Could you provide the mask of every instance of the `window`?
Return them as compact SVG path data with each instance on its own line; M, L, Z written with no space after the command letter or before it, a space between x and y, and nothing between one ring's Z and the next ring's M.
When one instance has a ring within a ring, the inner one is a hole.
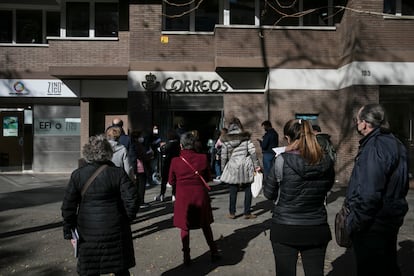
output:
M384 0L384 13L389 14L391 14L399 16L410 16L414 15L414 1L410 0Z
M233 25L240 25L238 24L247 25L255 25L255 1L247 0L230 0L230 24Z
M42 43L42 10L16 10L16 43Z
M12 21L13 16L12 11L10 11L0 10L0 43L11 43L13 38L13 34Z
M118 37L118 3L96 3L95 10L95 36L102 37Z
M60 36L60 13L58 12L47 12L46 15L47 20L46 23L46 32L47 36Z
M66 3L66 36L71 37L89 37L89 20L90 14L89 7L89 3L84 3L75 2L71 3Z
M210 32L214 31L214 27L219 21L219 9L218 0L201 1L199 0L195 1L181 0L176 0L172 1L163 1L164 19L163 30L168 31L193 31L202 32L200 31Z
M43 44L47 43L46 36L58 36L60 31L60 13L56 11L45 11L41 9L16 9L12 10L0 10L0 43L13 43L36 44Z
M332 26L341 21L343 13L337 6L346 6L348 0L314 0L310 1L302 0L280 0L276 1L261 1L260 5L261 7L261 24L264 25L287 26Z
M94 1L86 2L79 1L77 2L66 2L66 30L65 37L117 37L119 28L119 18L118 3L113 1L100 1L102 2Z

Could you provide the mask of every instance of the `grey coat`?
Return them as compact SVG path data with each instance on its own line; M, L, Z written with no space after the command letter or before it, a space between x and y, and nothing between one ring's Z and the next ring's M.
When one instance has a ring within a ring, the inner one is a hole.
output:
M223 144L221 151L221 166L222 172L228 162L239 162L243 159L242 157L246 156L248 152L252 160L255 168L260 167L259 161L257 157L255 147L250 138L251 136L249 132L246 132L239 129L235 129L222 136L221 140ZM237 179L238 175L237 173L231 174L234 178L228 183L242 183L241 179Z

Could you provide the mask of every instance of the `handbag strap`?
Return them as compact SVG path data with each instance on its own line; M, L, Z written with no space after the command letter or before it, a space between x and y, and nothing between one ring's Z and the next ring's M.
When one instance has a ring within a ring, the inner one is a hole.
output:
M205 186L208 190L211 190L211 188L207 183L203 177L204 176L200 175L198 171L194 169L194 168L184 157L180 156L181 159L193 170L195 174L199 176Z
M105 165L102 165L93 173L85 184L82 188L81 193L82 198L89 187L90 185L93 181L108 165L104 164Z

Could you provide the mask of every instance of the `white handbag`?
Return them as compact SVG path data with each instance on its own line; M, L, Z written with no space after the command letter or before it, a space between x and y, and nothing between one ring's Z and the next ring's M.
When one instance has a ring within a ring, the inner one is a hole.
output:
M255 199L257 197L262 189L263 183L263 174L260 172L255 172L254 175L254 180L252 184L251 185L251 189L252 195Z

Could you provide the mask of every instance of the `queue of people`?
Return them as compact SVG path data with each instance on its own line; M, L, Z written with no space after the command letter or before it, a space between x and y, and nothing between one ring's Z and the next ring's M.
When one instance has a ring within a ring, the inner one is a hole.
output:
M270 241L273 251L277 275L296 275L296 265L300 255L306 275L323 275L326 250L332 236L328 222L326 199L328 193L334 185L336 152L328 134L321 135L320 126L312 126L309 120L291 119L284 125L283 134L287 144L284 152L276 156L272 151L279 144L278 135L269 121L262 122L266 134L259 141L263 156L263 170L260 164L250 133L244 129L240 120L235 117L230 120L227 127L215 141L215 159L212 164L205 153L200 152L196 131L183 132L180 137L171 130L167 141L162 146L161 155L168 156L168 160L164 160L161 176L163 183L158 200L164 201L167 181L172 187L175 198L173 223L180 231L184 265L191 265L190 246L190 229L201 229L209 247L212 261L219 260L221 256L215 242L211 225L214 220L208 184L212 179L212 173L220 177L221 183L228 186L229 194L228 218L237 219L236 204L238 191L244 191L244 206L243 215L245 219L255 219L256 215L251 212L252 193L250 188L254 172L264 171L263 194L267 199L273 201L272 220L270 231ZM129 143L135 159L134 172L136 177L129 177L131 169L123 153L131 151L120 143L121 133L115 124L106 130L106 136L93 136L82 150L86 163L72 173L62 205L64 238L73 241L73 230L77 230L80 237L78 271L79 275L98 275L102 273L114 273L118 275L129 275L128 269L135 265L130 225L144 199L147 176L145 171L151 158L146 149L143 134L135 131ZM390 131L384 110L379 104L368 104L361 107L355 117L355 128L362 137L347 191L346 202L350 212L346 222L346 229L352 241L358 275L400 275L397 263L396 244L398 232L408 208L406 197L408 190L408 157L406 148ZM114 245L121 242L122 246L104 251L99 249L103 245ZM115 156L115 149L121 147L122 163ZM104 215L106 226L101 229L99 217ZM110 264L104 266L98 260L108 259ZM112 203L122 202L122 208L116 207ZM215 160L220 166L220 170L215 170ZM128 254L128 258L119 258L123 254ZM95 237L96 232L101 233L99 237Z

